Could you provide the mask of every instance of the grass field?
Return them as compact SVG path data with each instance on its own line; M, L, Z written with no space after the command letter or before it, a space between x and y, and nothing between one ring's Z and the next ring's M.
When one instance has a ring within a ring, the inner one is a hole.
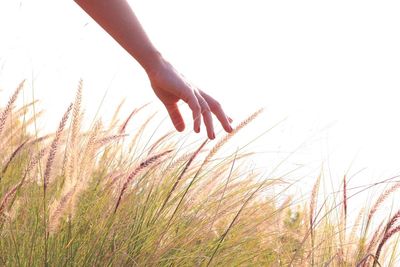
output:
M354 220L349 219L348 209L349 195L346 176L342 177L341 191L322 194L320 188L324 175L309 178L315 181L308 198L301 201L295 196L282 200L282 196L293 184L287 182L284 177L265 177L245 167L246 160L253 154L240 151L224 155L221 150L238 131L243 131L263 110L258 111L236 125L233 132L222 137L211 145L206 141L183 146L177 143L172 131L149 143L143 133L151 118L128 135L126 131L127 125L142 108L137 109L124 117L116 110L114 118L108 126L97 120L89 127L82 126L82 83L78 88L75 99L71 105L66 104L66 111L54 133L39 137L34 129L36 122L42 119L35 102L17 108L15 103L25 83L21 83L6 105L0 109L0 265L5 266L371 266L396 266L400 211L393 212L386 218L377 218L376 213L387 199L400 188L400 183L392 183L371 201L370 207L360 209Z

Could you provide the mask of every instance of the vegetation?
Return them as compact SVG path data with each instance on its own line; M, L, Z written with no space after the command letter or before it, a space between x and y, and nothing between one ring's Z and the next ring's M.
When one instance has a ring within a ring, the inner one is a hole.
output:
M370 209L362 209L354 222L349 221L347 206L349 200L346 175L343 179L342 191L323 197L318 193L323 173L317 178L308 200L295 203L291 198L281 201L283 195L292 184L286 182L284 177L264 177L244 167L244 161L252 155L239 150L232 154L216 157L220 150L230 139L258 116L259 110L237 125L232 133L223 137L212 146L206 141L185 146L173 139L174 133L167 133L155 141L145 140L143 133L148 121L138 128L135 134L128 136L125 131L128 123L140 109L135 109L123 122L119 121L119 108L107 128L97 119L87 131L82 129L83 113L81 109L82 83L78 88L75 101L69 106L54 134L39 136L31 129L41 113L35 112L35 102L16 108L15 101L23 87L23 82L0 111L0 265L9 266L346 266L396 265L397 241L395 236L399 229L400 210L376 227L373 217L383 202L400 187L397 182L381 194Z

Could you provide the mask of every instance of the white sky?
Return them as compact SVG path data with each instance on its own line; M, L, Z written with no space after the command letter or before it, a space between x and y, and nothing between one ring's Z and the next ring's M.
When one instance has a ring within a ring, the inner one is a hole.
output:
M153 42L178 70L204 90L217 98L237 122L260 107L267 108L264 114L233 147L244 143L287 116L282 124L259 140L253 150L264 152L258 160L271 169L283 157L305 142L299 151L288 160L288 166L305 165L305 173L327 162L339 180L355 158L351 174L366 167L365 176L379 180L400 172L399 152L400 148L399 106L400 72L400 1L303 1L169 0L130 0L131 4ZM72 1L37 0L33 1L1 0L0 5L0 100L3 104L22 78L34 79L34 91L43 108L47 110L45 128L54 129L68 104L73 98L78 80L83 77L85 85L85 104L88 114L94 114L107 88L111 87L100 113L108 115L123 98L127 98L128 109L152 101L157 108L166 113L153 94L144 73L136 63ZM361 174L359 184L367 183ZM189 131L193 124L187 121ZM191 115L183 108L188 119ZM31 89L25 91L27 99Z

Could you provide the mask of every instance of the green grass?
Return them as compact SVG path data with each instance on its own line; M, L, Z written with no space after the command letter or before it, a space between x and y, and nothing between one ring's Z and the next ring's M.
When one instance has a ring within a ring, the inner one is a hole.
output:
M293 196L282 202L282 196L294 185L285 181L285 177L266 177L246 168L246 160L253 155L239 150L231 154L223 154L220 150L231 138L254 120L261 111L257 111L235 127L233 133L225 135L213 145L206 141L187 145L177 142L174 133L168 133L153 141L144 137L147 121L135 133L125 134L126 124L140 109L136 110L124 120L120 121L118 111L107 128L98 119L85 131L82 125L81 97L82 87L80 83L73 105L67 110L54 134L41 137L31 130L41 113L35 113L34 104L28 104L20 108L14 106L22 87L22 83L0 114L0 266L7 266L344 266L397 265L397 222L400 213L396 213L378 227L374 214L387 197L398 189L398 184L382 192L371 209L361 210L355 220L348 220L347 204L351 199L345 176L340 191L322 196L319 188L324 176L322 171L308 198Z

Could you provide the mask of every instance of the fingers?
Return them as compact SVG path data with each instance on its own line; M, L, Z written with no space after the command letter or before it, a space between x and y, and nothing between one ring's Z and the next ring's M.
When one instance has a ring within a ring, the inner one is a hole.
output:
M233 120L229 117L226 115L218 101L217 101L213 98L207 94L199 90L200 93L203 98L207 102L210 109L215 115L220 122L223 127L225 131L229 133L232 132L232 128L230 124Z
M182 97L182 100L186 102L189 106L189 107L192 111L192 113L194 124L194 130L197 134L198 133L200 132L201 118L201 108L199 103L197 97L193 91L191 91L191 94L187 97Z
M201 117L202 117L206 128L208 139L215 139L215 134L212 116L211 112L214 113L218 120L219 120L225 131L229 133L232 132L232 128L230 124L233 120L225 114L220 104L213 98L207 94L200 90L194 88L189 96L183 97L182 98L189 106L192 110L194 123L194 130L196 133L200 133Z
M200 90L196 89L186 90L184 94L180 95L180 97L183 101L187 103L192 112L194 124L193 128L196 133L200 133L201 121L201 117L203 117L203 121L206 128L208 139L215 139L215 134L213 122L212 113L214 113L217 118L220 122L226 132L232 132L232 128L230 125L232 119L226 115L221 106L216 100L207 94ZM184 121L176 103L165 105L173 123L175 127L178 131L183 131L185 127Z
M207 102L202 96L199 92L195 91L201 110L201 115L202 113L204 123L206 127L208 137L211 139L215 139L215 135L212 117L211 112L211 110Z
M176 103L173 104L165 105L173 124L177 131L182 132L185 128L185 124L181 114Z

